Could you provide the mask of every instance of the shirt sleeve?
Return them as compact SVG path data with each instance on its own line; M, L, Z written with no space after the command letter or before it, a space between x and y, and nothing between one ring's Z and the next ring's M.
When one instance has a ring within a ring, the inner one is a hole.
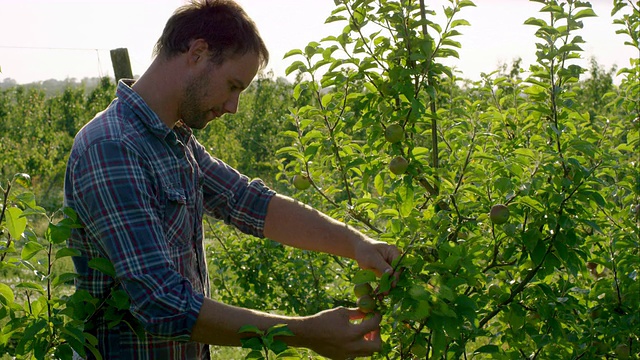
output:
M205 296L194 290L190 282L176 271L176 266L170 259L167 242L158 213L159 201L156 197L158 184L153 171L141 155L129 150L121 141L103 141L89 147L70 169L74 201L78 215L85 227L86 232L114 265L117 277L130 298L132 313L150 334L172 338L177 341L188 341Z
M275 192L267 187L260 179L251 180L224 162L211 156L198 141L193 141L195 155L203 175L204 207L208 214L236 227L242 232L259 237L264 237L264 225L268 205Z

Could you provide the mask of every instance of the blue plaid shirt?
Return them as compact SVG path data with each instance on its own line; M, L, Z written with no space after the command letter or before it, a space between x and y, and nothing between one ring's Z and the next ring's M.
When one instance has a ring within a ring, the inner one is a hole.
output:
M79 250L83 256L73 258L79 276L76 282L76 290L86 290L97 298L106 298L114 284L130 296L130 314L145 328L144 337L140 338L123 321L111 329L101 314L91 320L100 352L105 359L202 359L210 357L207 345L190 342L190 335L205 296L209 296L209 281L204 253L202 220L204 212L235 226L243 232L262 237L267 205L274 193L259 180L251 181L223 162L209 155L186 125L168 128L145 103L143 99L124 82L119 82L117 90L117 97L106 110L100 113L77 134L68 162L64 188L65 204L76 211L84 228L74 230L68 243L69 247ZM117 280L88 266L88 262L95 257L107 258L114 264Z

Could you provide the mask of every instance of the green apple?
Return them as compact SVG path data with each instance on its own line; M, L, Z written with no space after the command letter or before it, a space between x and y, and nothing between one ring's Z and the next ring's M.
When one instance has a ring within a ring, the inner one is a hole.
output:
M401 156L397 156L390 161L389 166L390 171L396 175L400 175L405 173L407 169L409 164L407 160L403 157Z
M293 184L296 189L301 190L305 190L309 188L311 184L309 179L306 175L298 174L293 177Z
M370 313L374 311L376 306L376 302L374 298L370 295L364 295L360 297L359 297L357 301L357 303L359 310L363 313Z
M510 212L507 206L503 204L496 204L491 208L490 213L490 217L491 221L495 224L503 224L507 222L510 216Z
M392 143L396 143L401 141L404 140L405 134L404 135L404 130L402 126L398 124L394 124L387 126L385 130L385 138L388 142Z
M427 358L427 349L424 345L418 344L413 344L410 349L412 354L416 356L417 358L421 358L423 359Z
M595 351L596 354L602 355L608 353L610 349L608 345L605 343L599 340L596 340L592 341L591 346Z
M630 355L630 349L628 345L626 344L618 344L614 350L615 354L617 355L618 359L629 359Z
M353 291L354 289L354 292L355 296L359 298L365 295L370 295L373 291L373 290L372 286L368 283L361 283L355 285Z

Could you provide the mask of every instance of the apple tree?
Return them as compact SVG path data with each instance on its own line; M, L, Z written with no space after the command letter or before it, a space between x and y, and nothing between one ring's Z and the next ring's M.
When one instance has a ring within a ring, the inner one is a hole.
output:
M293 59L288 72L299 72L303 79L294 87L294 97L314 99L291 110L290 120L295 130L282 132L291 142L279 151L287 179L304 173L311 186L302 196L327 212L403 249L396 267L403 270L395 288L388 276L377 279L370 273L355 270L348 275L354 284L373 283L374 308L384 314L382 335L385 345L380 358L402 359L425 358L536 358L555 359L630 356L640 351L639 209L640 193L638 81L639 59L630 59L630 67L621 69L623 81L600 95L609 108L600 110L580 101L582 37L576 34L595 14L588 1L535 0L541 11L524 22L536 30L536 60L526 71L517 67L508 74L498 71L483 75L479 82L464 82L445 60L457 56L462 45L456 39L464 27L473 25L463 18L465 7L476 6L471 0L449 0L441 11L417 0L336 0L336 7L326 22L344 22L343 31L286 54ZM621 26L619 40L638 49L638 7L632 1L614 0L613 21Z

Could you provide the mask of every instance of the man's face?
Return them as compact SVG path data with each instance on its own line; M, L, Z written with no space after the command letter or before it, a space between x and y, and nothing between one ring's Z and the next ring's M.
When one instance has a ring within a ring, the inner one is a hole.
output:
M237 111L240 93L248 86L255 76L259 67L258 56L252 52L244 55L232 57L217 65L208 60L204 61L200 71L193 76L187 84L183 98L178 108L179 116L186 125L194 129L202 129L212 120L226 113L233 113Z

